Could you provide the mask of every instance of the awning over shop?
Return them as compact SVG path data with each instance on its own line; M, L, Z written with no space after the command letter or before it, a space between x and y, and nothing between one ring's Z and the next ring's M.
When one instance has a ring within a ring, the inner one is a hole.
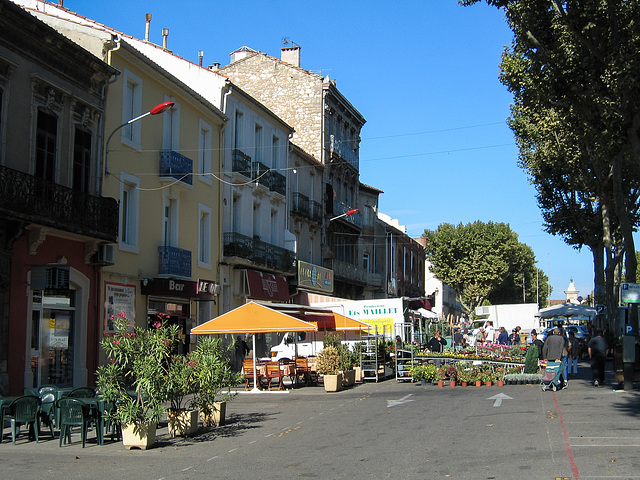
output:
M304 305L286 304L265 304L265 306L285 313L289 315L307 322L314 323L317 327L319 331L364 331L373 327L368 324L329 310Z
M247 269L246 273L250 297L258 299L273 301L286 302L290 299L288 282L285 277L275 275L267 273Z

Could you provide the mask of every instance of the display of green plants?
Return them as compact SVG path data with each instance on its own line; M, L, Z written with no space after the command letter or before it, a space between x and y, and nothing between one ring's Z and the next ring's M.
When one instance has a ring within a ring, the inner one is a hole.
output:
M183 404L184 398L188 395L192 394L195 390L194 367L195 363L188 358L188 356L182 355L175 355L170 358L167 379L167 393L170 404L170 410L175 411L184 410Z
M115 334L101 339L100 344L109 361L97 369L97 386L102 396L117 407L108 414L109 419L123 425L141 426L147 424L157 423L165 412L165 402L169 401L170 387L168 380L173 351L179 340L177 325L163 326L159 320L148 330L138 327L132 327L127 317L121 312L114 320Z
M447 368L446 373L447 371L447 377L448 377L450 381L457 381L460 371L455 365L449 365Z
M531 345L528 349L525 355L525 364L524 373L530 374L534 374L538 372L538 368L539 350L536 345Z
M467 383L475 381L475 377L474 372L475 371L471 370L464 369L459 371L458 376L458 381Z
M443 365L437 368L436 376L436 380L438 381L442 381L446 379L448 375L447 370L448 370L448 366L447 365Z
M234 347L230 345L225 348L221 338L206 337L200 338L195 349L189 357L192 364L194 388L194 396L191 401L191 408L197 408L206 418L212 413L214 402L228 401L232 398L231 387L238 385L242 380L241 374L232 370L230 366L230 360Z
M417 364L410 367L410 374L413 380L416 381L427 380L427 376L426 365L421 364Z

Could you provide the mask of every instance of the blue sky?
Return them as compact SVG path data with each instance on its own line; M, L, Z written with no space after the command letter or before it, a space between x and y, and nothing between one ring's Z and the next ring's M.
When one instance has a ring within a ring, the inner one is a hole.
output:
M498 80L500 55L512 37L501 12L482 4L461 8L455 0L359 1L271 1L213 2L209 0L169 1L112 0L103 3L92 0L65 0L64 7L140 39L144 37L146 12L152 14L150 41L162 45L162 28L169 28L168 49L196 63L199 49L204 51L204 64L228 64L231 51L245 45L278 58L285 38L301 47L301 67L336 79L338 88L367 120L362 132L360 160L360 181L383 190L379 209L407 226L409 235L419 237L425 229L436 229L440 223L466 223L478 220L507 223L535 253L538 265L551 278L552 299L561 299L572 278L581 294L586 296L593 288L593 260L587 248L578 252L544 231L533 188L517 165L517 148L506 122L512 97Z

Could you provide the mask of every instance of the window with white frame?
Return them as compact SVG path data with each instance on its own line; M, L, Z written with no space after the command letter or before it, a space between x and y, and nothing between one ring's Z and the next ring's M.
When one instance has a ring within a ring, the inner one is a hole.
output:
M212 178L210 174L212 173L212 128L208 123L201 119L200 118L199 125L198 154L200 179L208 184L212 184Z
M179 152L180 148L179 136L180 134L180 105L171 97L165 96L164 101L170 101L174 102L173 107L164 111L163 114L163 150L167 150Z
M242 145L242 139L243 117L243 113L238 110L235 111L234 134L234 149L241 149Z
M140 180L136 177L122 172L120 175L120 214L119 237L119 249L132 252L138 252L139 202L140 202L139 190Z
M280 141L278 137L273 135L272 142L271 163L270 167L273 169L278 169L279 167L279 159Z
M126 123L142 114L142 80L130 71L125 69L123 77L123 90L122 123ZM136 149L141 149L141 122L133 122L122 128L121 138L122 142Z
M370 272L370 258L369 253L363 253L363 268L366 272Z
M178 200L170 197L164 197L163 214L163 245L177 247L178 245Z
M200 203L198 206L198 266L207 268L211 268L211 208Z
M262 153L263 147L263 130L262 126L256 123L254 130L254 161L261 162L263 157Z

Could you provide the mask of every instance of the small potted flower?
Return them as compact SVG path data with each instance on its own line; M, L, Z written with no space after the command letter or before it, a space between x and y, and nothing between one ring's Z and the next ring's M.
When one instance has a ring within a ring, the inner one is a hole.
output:
M448 367L445 365L441 365L443 366L438 367L436 373L436 378L437 384L440 388L444 385L444 381L447 377L447 371Z
M453 387L455 386L460 372L458 368L454 365L449 365L447 369L447 377L449 378L450 386Z

